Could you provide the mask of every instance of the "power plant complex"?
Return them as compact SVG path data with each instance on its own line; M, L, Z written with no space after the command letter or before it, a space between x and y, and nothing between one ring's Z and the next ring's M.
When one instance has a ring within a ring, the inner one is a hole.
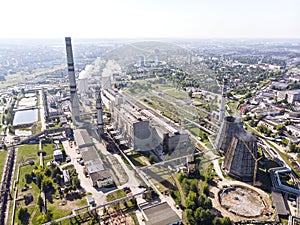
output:
M189 134L174 123L137 100L126 94L123 94L115 90L111 89L110 77L105 77L102 81L105 87L96 90L97 129L98 134L101 139L104 133L103 112L102 102L110 112L112 119L112 126L106 129L117 144L124 145L134 151L156 151L160 155L165 153L170 154L176 150L185 151L192 145L189 139ZM255 178L257 163L257 148L256 137L252 134L245 131L241 119L229 116L225 117L226 79L224 79L222 87L222 95L220 113L219 119L222 123L216 139L216 150L225 155L223 166L224 171L229 175L237 179L245 181L249 181ZM79 103L76 91L76 85L71 39L67 37L66 42L67 57L70 86L70 94L71 98L72 114L75 121L79 121ZM141 64L145 63L145 56L139 58Z

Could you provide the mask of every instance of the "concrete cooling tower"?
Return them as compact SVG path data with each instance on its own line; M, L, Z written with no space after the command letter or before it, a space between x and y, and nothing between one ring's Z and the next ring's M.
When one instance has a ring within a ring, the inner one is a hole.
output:
M227 117L225 117L222 124L216 140L216 150L224 154L226 153L227 149L232 138L236 133L244 132L242 121L238 118L237 118L229 116Z
M226 152L223 166L226 173L231 176L237 179L244 181L252 181L254 175L255 163L257 156L257 146L256 137L250 133L242 132L234 134L229 144Z

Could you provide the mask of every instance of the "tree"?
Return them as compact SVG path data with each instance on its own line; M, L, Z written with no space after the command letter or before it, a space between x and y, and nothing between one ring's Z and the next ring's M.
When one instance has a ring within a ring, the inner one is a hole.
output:
M22 225L28 225L29 223L30 214L28 213L28 209L26 208L21 207L19 210L18 217L18 218L20 221Z
M197 194L195 192L191 191L190 191L188 195L186 200L185 201L186 208L190 209L195 210L195 209L197 206Z
M190 91L188 93L189 97L192 98L193 93L191 88Z
M41 190L45 192L45 193L48 192L53 189L53 185L52 181L48 178L46 179L45 179L42 181Z
M184 194L187 195L188 195L188 194L190 190L190 186L187 179L185 177L182 181L182 186L181 184Z
M32 178L31 174L26 173L25 175L26 183L28 184L32 182Z
M198 191L197 184L199 183L195 182L191 182L190 186L190 190L194 192L197 192Z
M55 179L57 184L60 184L62 180L61 175L57 174L56 175Z
M206 209L210 209L208 210L212 209L212 202L210 198L206 197L205 202L204 200L203 208Z
M228 98L234 97L233 96L231 92L227 92L226 95L227 99Z
M200 196L199 195L198 202L198 206L199 206L204 209L211 209L212 207L212 202L210 198L209 198L203 194Z
M51 172L50 168L47 167L45 170L45 172L44 172L47 177L51 177L52 173L52 170Z
M203 192L207 197L209 194L209 186L206 182L203 186Z
M205 210L200 207L196 209L194 216L197 223L198 224L204 224L208 225L212 224L212 222L214 217L207 208L206 210Z
M103 208L103 215L106 215L107 214L107 210L105 206Z
M232 223L230 219L231 218L225 217L221 219L222 225L232 225Z
M39 207L40 211L41 213L42 211L44 206L44 202L41 196L39 196L38 199L37 203Z
M67 193L71 190L70 189L69 187L65 187L64 189L64 193L67 194L69 194Z
M213 221L213 224L216 225L222 225L222 223L221 218L217 217L215 217Z
M73 177L72 179L72 183L76 188L80 188L81 184L80 186L80 181L78 177Z
M296 150L296 145L295 144L291 142L289 146L289 148L291 152L295 152Z
M43 179L43 175L41 173L37 173L36 176L36 182L37 186L41 189L41 187Z
M181 172L178 177L179 184L180 183L182 183L183 179L187 177L186 176L185 174Z
M52 174L51 172L52 178L55 178L57 174L61 174L62 173L60 169L58 168L60 167L55 166L52 170Z
M196 224L196 219L195 221L193 210L189 209L186 209L185 211L186 215L187 225L192 225Z
M155 163L154 156L152 155L149 156L149 161L151 164Z

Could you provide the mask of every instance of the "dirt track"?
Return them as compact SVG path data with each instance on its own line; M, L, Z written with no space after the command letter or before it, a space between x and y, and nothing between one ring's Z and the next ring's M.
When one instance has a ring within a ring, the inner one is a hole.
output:
M274 220L275 216L276 216L274 210L272 209L272 205L271 200L268 194L260 189L259 189L248 184L240 181L235 181L229 180L225 178L224 177L219 166L218 160L214 160L214 168L219 178L219 181L217 181L217 185L215 186L210 187L210 191L213 197L212 199L213 207L219 211L223 216L227 216L228 217L232 220L234 221L238 221L247 219L264 220L270 221ZM228 187L231 186L235 186L244 187L253 190L258 193L261 197L261 199L264 203L265 205L265 209L263 215L255 217L252 217L240 216L231 212L227 211L224 207L221 206L219 199L219 192L225 188L222 187Z

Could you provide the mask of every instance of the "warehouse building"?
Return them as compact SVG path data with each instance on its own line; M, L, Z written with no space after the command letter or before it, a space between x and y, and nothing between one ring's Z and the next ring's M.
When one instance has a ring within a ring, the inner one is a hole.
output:
M97 188L100 188L112 186L114 182L111 175L109 170L105 168L104 164L97 151L86 129L78 129L74 131L74 136L84 163L85 168L93 186Z

